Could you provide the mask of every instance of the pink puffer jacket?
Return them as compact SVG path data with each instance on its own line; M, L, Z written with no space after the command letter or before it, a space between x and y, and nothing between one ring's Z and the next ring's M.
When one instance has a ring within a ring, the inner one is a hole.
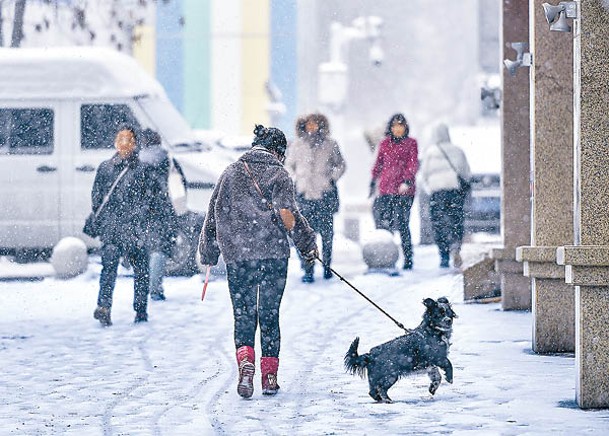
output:
M379 195L400 195L398 189L401 184L405 182L409 184L409 190L402 195L414 196L416 191L415 182L415 177L419 167L418 156L418 148L417 141L413 138L408 137L402 139L397 142L393 142L391 136L387 136L380 142L377 157L372 170L372 179L378 183Z

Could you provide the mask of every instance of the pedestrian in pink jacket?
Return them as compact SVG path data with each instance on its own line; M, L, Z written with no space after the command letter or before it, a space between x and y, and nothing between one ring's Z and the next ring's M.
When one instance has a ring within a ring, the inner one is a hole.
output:
M419 166L417 141L409 136L409 125L404 115L399 113L392 116L388 122L385 137L378 146L378 153L372 171L372 180L370 186L371 197L378 190L378 196L375 202L375 221L376 227L392 231L399 230L404 260L403 269L413 269L413 257L411 237L409 225L410 213L416 191L415 178Z

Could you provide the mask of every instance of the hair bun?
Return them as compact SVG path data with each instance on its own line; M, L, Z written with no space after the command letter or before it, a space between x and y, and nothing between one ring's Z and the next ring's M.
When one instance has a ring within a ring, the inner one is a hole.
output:
M257 136L255 137L261 138L267 135L266 134L267 129L262 125L260 125L256 124L253 133Z

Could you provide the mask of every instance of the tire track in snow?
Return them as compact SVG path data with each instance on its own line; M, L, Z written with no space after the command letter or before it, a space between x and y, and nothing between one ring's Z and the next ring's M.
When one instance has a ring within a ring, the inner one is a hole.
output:
M215 354L222 358L223 362L219 363L219 367L224 368L230 367L232 370L224 372L226 375L223 382L220 386L211 396L208 401L205 409L210 419L211 424L217 435L218 434L234 434L231 430L231 428L224 423L221 418L221 399L231 394L230 387L231 383L237 379L237 373L233 359L230 352L226 349L221 352L216 350ZM235 391L233 394L237 395Z
M135 335L146 329L145 333L134 346L139 356L132 359L142 364L142 369L138 371L136 379L120 392L115 393L116 397L106 406L102 418L102 427L104 435L128 432L131 425L123 418L133 416L129 412L129 407L134 405L149 404L145 407L136 406L145 412L150 409L159 409L151 415L137 414L139 428L147 420L150 433L157 435L163 434L161 421L174 410L197 397L205 388L223 372L219 357L214 358L216 346L207 347L212 352L205 352L206 368L213 368L210 374L204 374L200 365L193 365L186 370L188 374L197 374L194 381L191 377L185 378L181 384L179 374L174 373L176 367L181 367L181 362L194 363L198 361L189 358L188 353L192 352L187 349L168 355L162 344L166 341L174 347L197 341L199 331L192 328L192 323L183 322L184 317L197 317L198 313L192 313L192 306L190 300L186 300L187 314L181 304L173 306L165 302L156 308L162 323L138 325L128 331L126 335ZM226 309L222 304L218 304L213 311L207 312L205 316L216 321ZM214 335L210 338L206 338L206 343L215 344L228 333L224 330L213 329ZM166 396L166 404L152 404L146 400L146 396L155 396L159 393ZM161 359L163 365L156 366L150 352L160 353L157 359ZM114 416L124 419L120 424L112 423ZM121 407L125 407L127 412L116 413ZM171 394L177 387L180 391L176 394ZM181 388L190 387L185 391Z
M222 365L216 347L211 347L211 352L205 355L207 363L205 366L206 368L210 367L215 369L210 374L198 379L193 387L186 392L182 394L172 398L172 403L167 405L163 409L153 416L154 424L156 429L160 428L159 422L173 410L191 401L200 396L201 392L212 382L220 376L222 372ZM219 343L221 338L224 338L226 334L226 329L221 330L216 330L216 334L208 341L212 344ZM218 305L215 310L207 315L210 319L217 319L225 310L224 306ZM192 371L198 373L203 371L198 364ZM206 410L207 407L198 409ZM159 432L154 434L161 434Z
M116 398L105 407L102 417L102 430L104 435L110 435L114 434L112 420L114 410L149 379L153 368L149 355L144 345L152 335L152 331L149 329L142 339L138 341L137 348L141 355L146 372L145 376L137 377L134 382L128 385L127 388L115 394Z

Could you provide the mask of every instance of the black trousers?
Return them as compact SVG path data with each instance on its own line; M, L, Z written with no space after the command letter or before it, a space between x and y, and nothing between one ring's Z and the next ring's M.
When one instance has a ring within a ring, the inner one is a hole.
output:
M322 200L306 200L303 196L299 195L298 202L301 213L307 220L312 229L321 236L322 242L322 259L325 265L330 266L332 261L333 242L334 230L334 214L330 209L327 203ZM307 272L312 272L314 268L314 263L307 264L301 259L301 266Z
M100 288L97 302L98 306L109 308L112 307L113 294L116 282L117 275L117 271L121 255L125 256L132 266L134 271L134 294L133 307L136 312L146 312L149 288L149 254L148 250L133 247L128 249L124 254L117 246L110 244L104 244L101 249L102 270L100 277Z
M413 257L413 253L411 236L409 224L411 209L413 203L414 197L401 195L383 195L376 198L373 212L376 227L380 229L385 229L391 231L398 230L400 236L405 265L412 265Z
M256 328L260 324L261 348L263 357L278 357L280 348L279 310L286 283L288 259L269 259L231 263L227 264L227 271L228 285L233 308L234 324L234 342L237 349L243 346L254 347Z
M430 198L430 215L434 236L434 240L438 247L441 257L448 259L450 249L460 249L462 243L464 232L464 198L458 190L444 190L433 193Z

